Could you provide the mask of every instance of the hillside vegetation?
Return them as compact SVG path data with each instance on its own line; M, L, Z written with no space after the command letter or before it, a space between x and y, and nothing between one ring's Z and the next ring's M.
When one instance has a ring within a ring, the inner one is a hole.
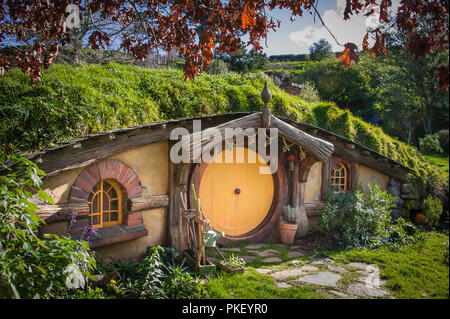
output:
M75 67L66 65L54 65L44 73L41 85L30 86L28 76L16 69L11 70L6 77L0 79L0 144L5 145L11 144L20 152L30 151L53 145L69 139L93 133L155 121L202 115L243 111L260 111L263 105L260 96L260 92L266 79L263 73L240 75L236 74L210 75L205 74L192 81L185 81L182 71L149 69L112 63L103 66L95 65L80 65ZM322 102L315 104L308 103L297 97L289 95L270 82L269 86L273 96L270 104L273 113L321 127L362 144L396 160L416 171L423 178L440 179L435 166L430 164L416 149L392 138L383 132L381 128L369 124L354 116L347 110L341 110L334 103Z

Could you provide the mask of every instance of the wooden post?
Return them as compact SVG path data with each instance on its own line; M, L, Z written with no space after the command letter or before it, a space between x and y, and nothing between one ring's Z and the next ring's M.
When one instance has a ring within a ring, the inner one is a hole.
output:
M304 237L308 231L309 226L308 225L308 219L306 215L306 212L304 204L305 182L302 181L300 177L301 171L301 165L296 165L294 173L293 184L293 192L292 197L293 206L297 209L298 213L296 221L298 225L297 231L296 233L296 237Z
M270 127L271 121L271 117L270 110L268 106L268 104L270 100L272 95L268 88L268 83L269 82L265 81L264 87L261 93L261 98L264 104L263 110L261 115L262 119L262 123L263 127L268 128Z

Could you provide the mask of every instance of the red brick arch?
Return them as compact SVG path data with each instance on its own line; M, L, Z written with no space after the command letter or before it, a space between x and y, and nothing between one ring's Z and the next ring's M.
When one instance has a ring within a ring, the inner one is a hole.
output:
M94 186L102 180L109 179L114 179L126 190L128 198L136 198L142 196L142 185L136 172L131 168L121 161L116 159L106 159L91 165L83 170L76 179L72 186L69 197L69 202L86 202Z

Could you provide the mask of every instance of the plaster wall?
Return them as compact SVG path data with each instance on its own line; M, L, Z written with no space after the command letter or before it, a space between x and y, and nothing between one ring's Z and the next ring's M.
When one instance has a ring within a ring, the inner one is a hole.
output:
M168 194L168 142L158 142L119 153L108 158L120 160L130 167L134 169L140 179L143 190L141 195L146 196ZM97 248L98 252L104 250L106 257L110 256L115 258L119 258L123 257L128 258L137 259L145 255L147 247L151 245L164 244L167 242L168 213L166 208L157 208L159 209L142 210L143 222L148 231L148 235L140 238ZM69 194L73 183L84 168L85 167L64 172L56 176L45 178L43 185L43 189L54 199L56 204L68 203L69 199ZM67 233L68 222L57 222L41 227L41 233L55 233L65 235Z
M305 194L304 201L306 202L317 201L321 199L322 172L322 162L317 162L312 165L309 173L305 187Z
M380 189L382 190L386 190L386 187L389 180L389 176L367 167L362 165L358 165L358 176L357 181L358 185L360 185L365 189L367 189L367 184L374 185L379 185Z

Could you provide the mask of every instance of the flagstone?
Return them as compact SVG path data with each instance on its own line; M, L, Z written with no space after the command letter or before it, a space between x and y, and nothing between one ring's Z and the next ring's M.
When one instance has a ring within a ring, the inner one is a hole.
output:
M269 275L278 280L282 280L287 278L290 277L297 277L305 274L301 269L296 268L292 269L288 269L272 273Z
M254 249L259 249L265 245L262 243L257 243L255 244L251 244L247 246L245 246L245 249L249 250Z
M370 278L367 276L362 276L357 278L356 279L356 280L362 282L362 283L366 283L369 278L369 283L373 283L372 287L375 284L374 279L375 278ZM384 286L385 285L387 281L385 280L379 280L378 283L380 286Z
M292 260L286 263L288 266L297 266L295 265L301 264L301 261L297 260Z
M353 284L348 287L347 292L349 294L364 297L381 297L387 295L388 293L387 291L377 288L362 284L358 283L357 284Z
M365 271L369 265L370 264L359 262L352 262L346 265L357 269L359 269Z
M303 257L304 255L305 254L299 251L289 251L287 254L287 256L288 258Z
M346 294L338 291L332 290L331 289L330 293L336 296L344 298L348 298L349 296Z
M320 258L312 261L311 264L329 264L333 262L333 259L329 258L325 257L327 258Z
M333 265L328 265L327 268L331 271L337 272L342 274L346 274L350 272L346 269L342 267Z
M278 251L271 249L263 251L262 252L256 251L255 252L258 256L263 257L278 255L279 253Z
M268 274L272 272L272 270L271 269L263 268L259 268L255 270L258 271L256 272L263 274Z
M234 247L230 248L221 248L221 250L226 251L236 252L240 252L240 248L238 247Z
M336 286L336 282L340 280L341 276L337 274L329 272L320 272L320 273L309 275L304 276L297 279L297 281L308 283L321 286L334 287Z
M293 286L289 284L284 282L277 282L276 285L279 289L280 288L284 289L289 288Z
M267 263L277 263L282 261L280 258L276 257L270 257L272 258L267 258L262 260L262 262Z
M320 269L314 266L308 265L304 265L306 266L301 267L301 271L302 270L307 272L316 271Z

